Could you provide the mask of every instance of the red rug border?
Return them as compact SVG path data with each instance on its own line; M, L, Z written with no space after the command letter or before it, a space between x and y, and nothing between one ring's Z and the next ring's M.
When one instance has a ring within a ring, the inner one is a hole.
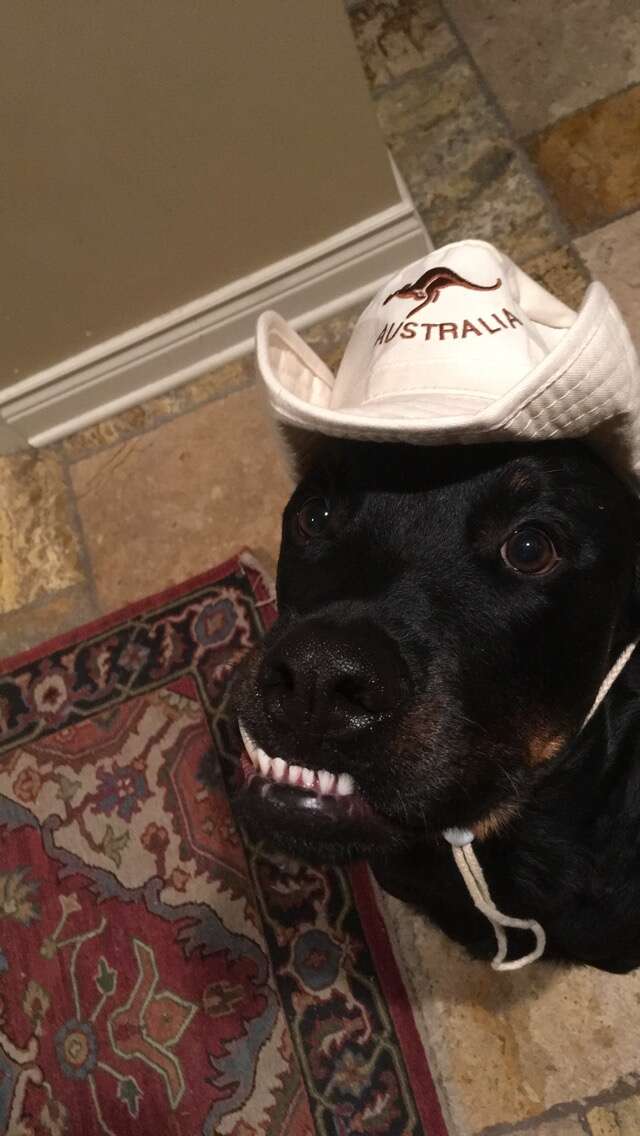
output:
M358 863L350 869L354 898L362 925L376 968L376 974L388 1005L403 1056L420 1119L425 1128L425 1136L449 1136L431 1071L416 1025L407 989L399 970L384 919L378 904L366 863ZM26 665L55 651L73 646L83 639L90 638L148 610L173 601L206 584L213 584L239 568L243 568L242 555L251 551L244 547L224 562L184 581L132 602L116 610L45 641L16 655L0 661L0 676ZM269 578L257 561L254 568L256 574L262 581ZM256 591L254 581L248 576L252 592Z
M214 583L237 568L242 567L241 556L249 551L248 547L241 550L221 564L196 575L181 583L169 586L141 599L132 602L118 609L49 639L13 656L0 660L0 675L29 664L49 653L75 645L79 640L92 637L153 607L170 602L205 584ZM264 575L261 567L257 570Z
M405 1062L418 1112L425 1129L425 1136L449 1136L433 1077L415 1021L408 992L393 951L387 927L376 897L369 870L365 862L359 862L350 869L354 897L360 918L376 967L376 974L392 1017Z

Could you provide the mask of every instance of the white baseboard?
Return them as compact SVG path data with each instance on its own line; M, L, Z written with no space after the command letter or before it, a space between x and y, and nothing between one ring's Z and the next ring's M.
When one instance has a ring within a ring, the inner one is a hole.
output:
M344 308L369 298L387 277L432 247L402 182L398 179L399 195L398 203L319 243L205 296L30 376L0 391L0 454L29 445L43 446L176 386L252 349L256 317L264 309L272 306L297 327L307 326Z

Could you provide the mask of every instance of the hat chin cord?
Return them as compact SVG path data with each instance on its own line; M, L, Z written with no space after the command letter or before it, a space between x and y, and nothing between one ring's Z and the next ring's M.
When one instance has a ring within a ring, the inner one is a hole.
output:
M539 922L533 919L522 919L506 915L499 911L493 901L481 866L473 849L474 834L469 830L450 827L442 833L451 846L454 859L474 905L492 923L497 943L497 952L491 963L493 969L499 971L511 971L521 969L543 956L546 945L545 931ZM636 639L624 649L606 676L599 689L593 704L578 733L582 733L631 657L640 639ZM528 954L512 960L507 960L508 942L505 928L515 928L531 931L535 939L535 946Z

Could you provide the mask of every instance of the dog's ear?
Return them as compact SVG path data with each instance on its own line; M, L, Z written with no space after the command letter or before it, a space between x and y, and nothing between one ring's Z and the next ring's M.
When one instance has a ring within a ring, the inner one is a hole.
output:
M322 456L329 444L329 440L322 435L290 424L278 423L276 427L287 464L296 481L302 481L312 473L322 462Z

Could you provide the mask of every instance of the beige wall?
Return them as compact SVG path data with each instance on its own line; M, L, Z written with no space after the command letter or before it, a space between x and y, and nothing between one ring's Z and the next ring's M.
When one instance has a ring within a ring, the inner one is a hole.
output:
M0 134L5 162L0 185L0 387L8 384L324 238L396 201L396 190L340 0L41 0L16 0L4 5L0 46Z

